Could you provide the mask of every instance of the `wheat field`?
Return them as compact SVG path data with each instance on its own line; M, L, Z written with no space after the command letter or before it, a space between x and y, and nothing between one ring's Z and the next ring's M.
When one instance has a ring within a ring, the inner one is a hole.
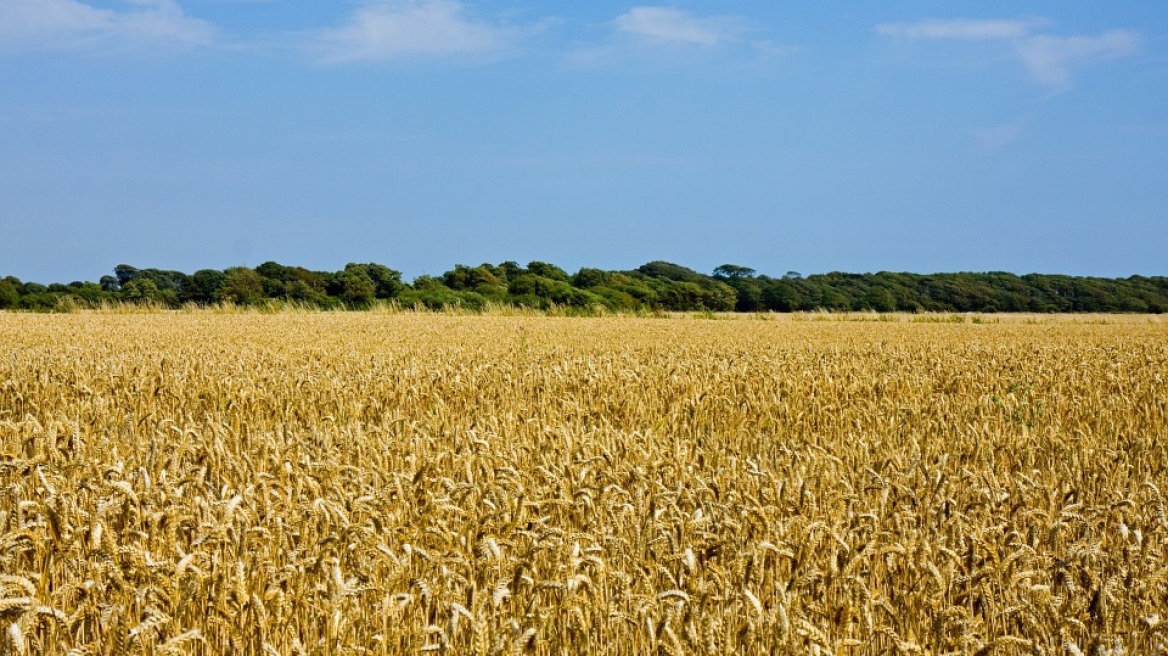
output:
M21 654L823 654L1151 654L1168 652L1168 323L1148 319L839 320L823 316L775 318L458 316L416 313L187 312L0 316L0 653Z

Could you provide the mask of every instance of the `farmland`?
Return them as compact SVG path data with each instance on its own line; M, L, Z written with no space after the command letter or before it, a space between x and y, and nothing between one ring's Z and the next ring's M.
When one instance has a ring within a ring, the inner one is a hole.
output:
M1142 317L985 319L810 315L568 318L397 313L187 311L0 316L0 649L13 653L135 654L566 654L1164 653L1168 644L1168 322Z

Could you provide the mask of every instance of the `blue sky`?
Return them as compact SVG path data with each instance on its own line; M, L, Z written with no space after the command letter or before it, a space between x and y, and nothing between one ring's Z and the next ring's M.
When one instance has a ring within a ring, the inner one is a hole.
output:
M352 261L385 263L412 276L440 273L458 263L547 260L573 270L583 265L622 270L661 258L707 272L721 263L745 264L765 273L847 271L1010 271L1112 276L1168 274L1168 4L1159 1L779 2L768 0L675 3L412 0L0 0L0 274L41 281L95 280L119 263L184 271L277 261L333 271Z

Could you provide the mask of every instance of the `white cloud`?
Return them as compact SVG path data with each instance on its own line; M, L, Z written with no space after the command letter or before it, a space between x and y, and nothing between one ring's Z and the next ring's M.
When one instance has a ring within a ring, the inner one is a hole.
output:
M980 20L959 18L942 20L932 19L913 22L885 23L877 26L877 32L884 36L914 40L958 40L995 41L1012 44L1014 51L1033 79L1042 84L1053 87L1064 87L1070 84L1073 66L1084 63L1129 55L1137 49L1140 41L1138 35L1128 30L1113 30L1094 36L1055 36L1037 32L1042 22L1011 20Z
M515 33L511 30L470 18L463 3L453 0L379 0L365 3L352 15L346 25L323 31L318 42L324 59L331 62L366 60L388 60L419 56L475 55L497 52L505 48Z
M1131 32L1123 30L1113 30L1094 37L1057 37L1038 35L1018 41L1014 46L1032 76L1041 83L1051 86L1063 86L1069 83L1072 65L1086 61L1120 57L1134 53L1139 44L1139 37Z
M98 8L77 0L0 0L0 49L78 49L107 47L120 48L147 46L183 46L211 44L214 40L216 30L210 23L187 16L174 0L126 0L127 7L119 10Z
M669 6L635 6L616 17L612 23L613 31L609 40L571 50L566 58L570 64L583 67L645 65L652 67L722 64L762 65L800 50L758 37L758 27L742 17L731 15L702 15Z
M742 30L738 20L731 17L719 16L701 17L680 9L654 6L638 6L631 9L617 17L616 26L618 30L650 41L702 46L717 46L737 39Z

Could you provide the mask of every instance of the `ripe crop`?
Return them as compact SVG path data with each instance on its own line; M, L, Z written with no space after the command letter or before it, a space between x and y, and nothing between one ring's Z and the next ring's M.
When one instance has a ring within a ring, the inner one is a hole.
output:
M201 313L0 315L0 652L23 654L609 654L1164 653L1168 646L1168 322L974 322L729 320L350 313Z

